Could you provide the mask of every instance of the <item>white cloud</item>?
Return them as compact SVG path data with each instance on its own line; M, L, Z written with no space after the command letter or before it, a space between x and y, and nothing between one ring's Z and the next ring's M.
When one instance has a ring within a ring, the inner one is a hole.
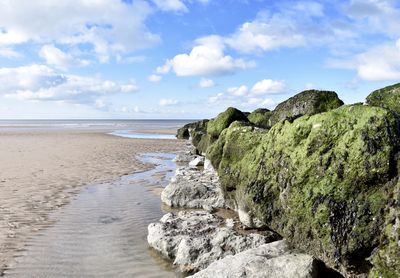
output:
M386 34L392 37L398 36L400 31L400 11L396 5L396 1L388 0L351 0L345 9L346 14L356 21L356 23L360 25L360 31L362 27L363 33L369 33L374 32L382 34Z
M264 51L271 50L283 47L293 47L304 46L306 41L305 37L297 31L291 20L280 17L272 17L269 21L263 22L261 21L247 22L242 25L237 32L230 37L226 39L227 44L234 49L244 52L251 52L260 50Z
M271 99L269 98L264 99L262 98L258 98L252 97L248 99L246 104L250 106L261 107L270 107L276 103Z
M105 99L103 98L98 98L100 99L96 99L95 102L94 106L99 109L103 109L103 108L107 107L107 104Z
M167 61L164 66L157 68L157 73L167 72L171 69L175 72L177 76L211 76L228 74L232 73L238 69L244 69L255 66L253 62L249 62L242 59L234 59L233 57L224 54L224 49L225 47L220 37L216 36L209 36L196 40L196 44L189 54L180 54Z
M148 79L150 82L160 82L162 80L162 76L154 74L153 74L149 76Z
M258 82L252 87L251 92L256 95L280 93L285 89L285 83L282 81L278 81L269 79L265 79Z
M208 100L209 103L211 104L218 103L218 102L223 100L224 98L224 94L222 93L218 93L217 95L209 97Z
M169 73L171 69L171 65L169 61L167 60L164 65L160 66L156 68L156 73L159 74L167 74Z
M66 70L68 67L73 66L85 66L89 64L90 62L86 60L76 59L71 55L67 53L64 52L58 48L51 44L49 45L43 45L39 52L39 56L45 60L47 64L55 67L59 69Z
M20 58L22 56L21 54L17 52L13 49L9 47L0 47L0 56L8 58Z
M204 5L208 4L212 1L210 0L152 0L152 1L160 10L168 12L178 12L185 13L189 11L188 6L184 3L186 2L189 4L194 4L192 3L197 2Z
M188 10L188 8L186 6L182 1L178 0L153 0L154 4L160 9L163 11L183 12L187 12Z
M162 99L159 101L159 105L162 106L170 106L178 104L178 100L172 99Z
M232 87L227 89L227 92L233 95L238 96L243 96L247 95L249 91L247 86L243 85L242 86L236 87Z
M270 108L276 104L272 98L266 98L259 95L278 93L283 91L285 87L285 81L277 81L269 79L265 79L256 83L251 90L245 85L234 87L227 88L225 92L221 92L208 98L208 103L214 105L227 107L229 106L233 106L243 110L251 110L256 108L265 107Z
M347 69L356 71L359 78L370 81L395 80L400 79L400 55L399 42L397 41L390 44L383 44L370 49L370 50L358 54L353 57L346 59L332 59L328 61L328 66L334 68Z
M0 45L7 46L31 42L42 44L63 44L77 47L87 51L87 45L91 46L99 61L106 62L111 56L126 53L139 48L147 47L159 41L159 36L148 31L144 23L146 19L152 10L148 3L144 1L136 0L129 4L119 0L69 1L54 1L50 0L36 1L13 0L13 1L0 1L0 16L1 20Z
M215 87L215 83L212 79L208 79L202 78L199 83L199 87L202 88L210 88Z
M26 100L45 101L61 101L70 103L91 105L97 108L100 106L101 102L106 103L104 97L110 95L120 93L132 93L137 91L138 87L133 83L125 84L118 83L114 81L101 79L96 77L85 77L74 75L66 75L58 73L53 69L47 66L34 64L34 65L12 68L0 68L0 94L8 98L16 99L24 101Z

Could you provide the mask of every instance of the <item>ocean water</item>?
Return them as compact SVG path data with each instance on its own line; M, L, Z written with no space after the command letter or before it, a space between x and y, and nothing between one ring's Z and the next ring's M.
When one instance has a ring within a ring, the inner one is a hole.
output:
M94 131L104 131L104 132L112 135L130 138L149 139L171 139L176 138L170 133L188 123L197 120L160 120L0 120L0 132L37 131L50 131L67 130Z

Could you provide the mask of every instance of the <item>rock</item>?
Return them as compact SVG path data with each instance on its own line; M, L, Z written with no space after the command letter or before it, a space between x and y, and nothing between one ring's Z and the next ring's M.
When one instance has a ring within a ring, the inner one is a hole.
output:
M387 212L384 225L383 232L381 235L381 241L377 252L373 253L372 260L373 267L370 276L373 277L400 277L400 180L399 180L393 191L391 200L389 200L386 210Z
M149 225L147 238L150 246L157 250L166 257L174 261L174 263L182 272L195 272L205 268L211 263L228 255L232 255L261 245L278 239L277 235L271 232L264 232L264 234L240 234L232 227L231 223L226 224L224 219L210 213L202 211L182 211L177 213L169 213L163 216L158 223L153 223Z
M190 133L189 129L191 125L192 124L188 124L183 127L178 129L176 135L177 139L189 139L190 135Z
M258 109L257 109L248 115L248 117L249 121L255 125L255 126L267 129L270 128L269 121L270 118L272 114L271 110L260 108Z
M223 196L218 177L215 171L205 170L202 171L188 167L179 167L176 171L175 176L171 178L171 181L163 191L161 197L162 202L171 207L194 208L203 208L207 210L211 210L214 208L220 208L224 207L224 196Z
M187 124L177 130L177 135L175 136L179 139L188 139L191 137L193 138L194 133L197 133L203 131L205 132L207 128L207 124L209 120L205 119L206 120L203 120Z
M237 121L241 121L248 122L248 120L245 114L243 114L240 110L230 107L227 110L221 113L214 119L209 122L207 126L207 133L212 138L210 139L216 140L219 136L222 131L229 126L232 122Z
M240 278L244 277L261 278L308 278L317 277L318 269L318 265L314 258L308 255L299 253L291 253L285 241L282 240L262 245L256 248L245 251L232 256L228 256L211 264L205 269L190 277L197 278Z
M204 166L204 160L205 158L201 156L197 156L196 158L189 162L189 166L191 167L195 167Z
M188 163L196 158L197 156L194 155L189 151L185 152L182 152L177 154L177 155L173 160L174 162L181 163Z
M388 109L394 111L398 114L400 114L400 83L380 89L373 92L367 97L367 104L372 106L376 106Z
M305 115L312 115L328 111L339 107L343 105L343 103L335 92L329 91L308 90L300 93L279 104L271 114L269 119L268 126L272 126L278 122L286 119L290 121L298 117Z
M207 157L218 172L227 207L245 212L242 218L249 225L257 219L280 234L296 247L309 253L345 273L367 273L372 266L367 259L382 242L381 235L387 221L390 231L396 218L388 218L387 206L396 185L400 168L399 158L400 136L398 119L391 111L377 107L357 105L344 107L311 116L306 115L291 122L283 121L274 125L269 131L246 127L232 125L221 133L218 140L207 149ZM384 261L398 262L394 255L398 251L389 246L384 253L390 257ZM392 244L396 243L395 236L387 237Z

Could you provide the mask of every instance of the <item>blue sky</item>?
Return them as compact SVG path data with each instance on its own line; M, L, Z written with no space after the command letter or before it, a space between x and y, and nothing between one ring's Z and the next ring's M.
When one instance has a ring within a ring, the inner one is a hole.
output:
M273 108L280 102L305 89L335 90L346 103L362 102L372 90L400 81L400 1L382 0L318 1L220 0L59 0L26 1L22 0L0 0L0 118L182 118L193 119L213 117L228 106L234 106L247 112L259 107Z

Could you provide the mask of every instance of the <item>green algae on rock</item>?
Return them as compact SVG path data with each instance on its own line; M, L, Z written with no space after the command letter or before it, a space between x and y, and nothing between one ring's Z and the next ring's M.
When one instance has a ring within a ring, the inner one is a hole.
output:
M201 132L205 133L207 128L208 119L205 119L203 120L187 124L177 130L177 136L176 134L177 139L189 139L189 137L193 136L194 133L198 133Z
M248 115L246 121L234 108L230 108L208 123L206 130L201 132L196 146L200 153L205 154L219 174L222 189L229 207L238 211L242 223L250 227L260 227L259 222L280 233L295 247L315 256L346 275L368 274L372 277L400 277L400 187L399 176L400 168L399 95L400 83L374 92L368 98L367 105L357 104L345 106L334 92L305 91L280 104L271 112L258 109ZM239 115L239 122L234 120L232 114Z
M229 204L249 210L249 213L280 233L295 246L306 251L331 265L344 271L356 271L365 272L371 265L365 260L380 243L380 233L384 220L384 209L387 203L388 192L393 191L391 180L397 177L397 162L394 158L400 146L399 139L398 123L395 116L388 110L376 107L364 106L344 106L338 109L312 116L304 116L292 122L281 122L272 127L270 131L254 132L251 127L237 127L233 125L222 133L220 137L209 149L207 154L218 171L223 189Z
M207 129L207 133L210 135L211 139L216 140L224 129L228 127L232 122L237 121L243 121L248 122L248 119L244 113L243 113L239 110L235 108L229 107L228 109L221 113L214 119L211 120L208 124Z
M381 245L377 252L376 251L372 257L373 268L370 273L370 277L400 277L400 180L399 180L390 197L386 211L385 223L381 237Z
M255 126L267 129L270 128L269 121L270 118L272 113L270 110L262 108L259 108L254 111L247 116L249 121L255 125Z
M394 111L399 114L400 112L400 83L393 85L374 91L367 98L367 104L371 105L372 106L376 106L381 107Z
M328 111L339 107L343 105L343 103L335 92L329 91L308 90L300 93L279 104L271 114L269 121L269 126L272 126L280 121L287 119L291 121L292 120L303 115L312 115Z

